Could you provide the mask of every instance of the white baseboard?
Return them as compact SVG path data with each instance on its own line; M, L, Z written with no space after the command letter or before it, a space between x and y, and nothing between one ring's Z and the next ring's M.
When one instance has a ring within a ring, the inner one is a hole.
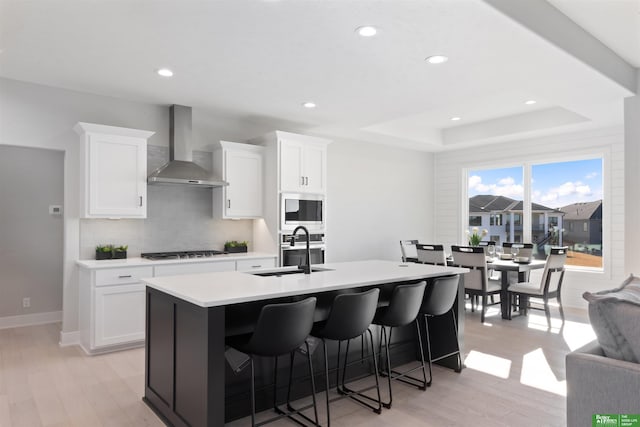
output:
M0 317L0 329L4 329L11 328L28 326L52 323L61 322L62 320L62 311L57 311L53 312L48 312L14 316Z
M61 331L60 336L59 346L64 347L76 345L80 345L80 331L65 332Z

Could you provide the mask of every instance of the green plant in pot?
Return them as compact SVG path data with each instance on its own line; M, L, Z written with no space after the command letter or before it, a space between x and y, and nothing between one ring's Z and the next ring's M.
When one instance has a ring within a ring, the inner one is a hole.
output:
M234 241L229 241L225 242L224 249L225 252L230 253L238 253L247 252L248 248L248 242L246 241L241 241L241 242L233 240Z
M122 245L113 248L113 258L116 259L126 259L127 257L127 252L128 246L126 245Z
M100 244L96 246L96 255L95 259L97 260L112 259L113 257L113 246L111 245L104 245Z

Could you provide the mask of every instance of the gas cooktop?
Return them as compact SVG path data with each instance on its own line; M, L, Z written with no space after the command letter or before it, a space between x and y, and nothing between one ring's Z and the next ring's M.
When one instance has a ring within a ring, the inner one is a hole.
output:
M225 252L220 251L216 250L191 250L187 251L160 252L156 253L142 253L141 257L146 259L153 260L182 259L212 257L212 256L224 254Z

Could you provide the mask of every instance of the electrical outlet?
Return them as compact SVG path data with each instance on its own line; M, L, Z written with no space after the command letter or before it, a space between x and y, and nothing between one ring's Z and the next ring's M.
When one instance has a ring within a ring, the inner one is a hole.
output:
M30 308L30 297L26 297L24 298L23 299L23 308Z

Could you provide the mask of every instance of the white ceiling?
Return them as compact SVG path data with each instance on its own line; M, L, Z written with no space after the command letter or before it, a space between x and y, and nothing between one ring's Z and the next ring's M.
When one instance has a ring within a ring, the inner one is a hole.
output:
M211 139L253 138L244 129L267 131L277 129L436 151L521 137L620 125L622 121L622 99L633 94L628 87L589 65L499 11L498 0L390 0L368 1L344 0L168 0L162 1L0 0L0 77L151 103L191 105L197 111L223 117L233 124ZM628 10L636 11L638 1L551 0L552 4L636 67L640 62L638 13L628 18ZM361 38L353 30L367 24L380 28L377 37ZM433 54L445 54L451 59L443 65L432 66L423 60ZM155 69L168 66L176 74L169 79L156 76ZM319 106L311 111L300 106L304 101L313 101ZM534 106L523 105L528 98L538 100ZM453 123L452 116L463 118Z

